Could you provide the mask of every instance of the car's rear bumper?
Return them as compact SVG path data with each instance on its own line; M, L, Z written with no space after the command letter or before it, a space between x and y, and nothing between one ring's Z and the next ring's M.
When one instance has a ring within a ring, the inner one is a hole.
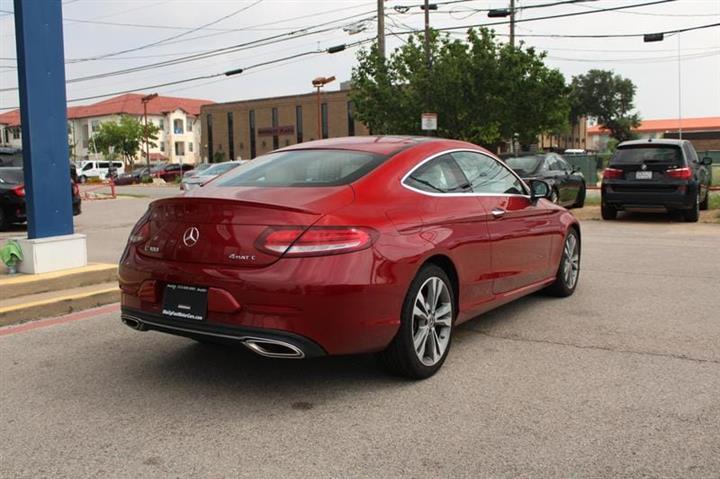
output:
M619 209L634 208L655 208L678 209L691 209L697 200L697 185L692 184L667 186L663 185L654 186L627 184L602 184L602 203Z
M213 324L205 322L201 323L185 321L177 319L168 319L161 315L123 307L121 311L122 322L133 329L140 331L153 330L190 338L230 344L243 344L256 353L264 356L293 359L299 359L323 356L327 354L321 346L309 339L302 336L284 331L247 327L236 327Z
M402 304L412 273L384 262L369 249L359 252L323 257L282 259L269 266L257 268L237 268L151 259L142 256L131 250L120 264L119 273L123 311L133 311L140 321L154 318L151 328L177 334L202 334L207 331L235 331L240 337L248 330L265 332L269 335L287 334L303 338L328 354L347 354L371 352L385 349L399 328ZM207 317L203 322L164 318L162 314L164 290L167 283L209 287ZM183 330L169 330L168 325L179 325Z

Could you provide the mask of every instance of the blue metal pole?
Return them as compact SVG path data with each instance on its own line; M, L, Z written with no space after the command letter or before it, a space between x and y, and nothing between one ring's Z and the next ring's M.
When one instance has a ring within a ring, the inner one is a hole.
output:
M26 195L26 210L28 221L28 239L73 234L72 202L69 164L62 17L61 0L14 0L18 79L20 96L24 174Z

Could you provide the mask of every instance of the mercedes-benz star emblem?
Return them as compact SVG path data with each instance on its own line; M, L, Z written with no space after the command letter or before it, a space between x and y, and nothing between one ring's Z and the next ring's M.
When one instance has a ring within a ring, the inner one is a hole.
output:
M188 247L192 247L198 242L199 238L199 231L197 227L188 227L185 231L183 235L183 243Z

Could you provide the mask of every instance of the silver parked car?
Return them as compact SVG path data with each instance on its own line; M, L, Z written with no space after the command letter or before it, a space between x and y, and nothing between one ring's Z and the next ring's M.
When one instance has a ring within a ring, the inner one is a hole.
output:
M238 160L212 164L195 175L189 177L184 176L181 182L181 190L187 191L195 188L239 166L244 163L246 163L250 160Z

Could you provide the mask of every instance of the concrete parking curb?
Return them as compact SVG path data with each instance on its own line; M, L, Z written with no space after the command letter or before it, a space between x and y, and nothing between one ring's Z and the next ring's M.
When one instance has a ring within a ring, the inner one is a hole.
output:
M0 300L4 300L17 297L53 291L65 290L73 288L117 281L117 265L112 264L96 263L79 268L35 275L24 275L0 276Z
M118 302L120 298L120 289L116 286L108 287L106 283L99 286L74 293L66 294L62 290L55 295L41 299L4 306L0 306L0 327L24 322L43 317L57 316L112 303Z

